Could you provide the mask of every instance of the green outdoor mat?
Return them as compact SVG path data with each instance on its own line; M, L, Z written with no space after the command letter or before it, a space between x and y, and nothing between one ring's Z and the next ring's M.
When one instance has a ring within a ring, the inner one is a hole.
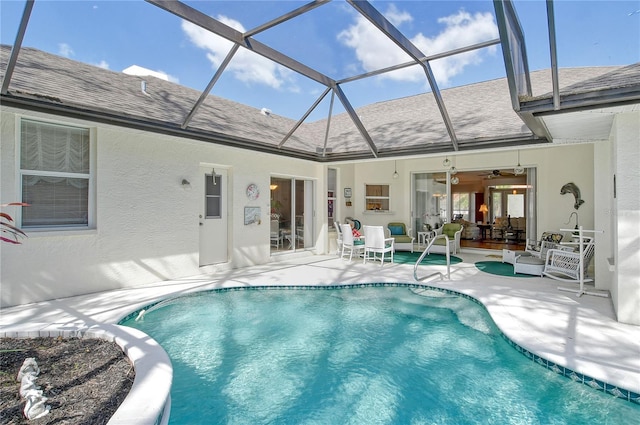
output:
M396 251L394 254L394 263L399 264L415 264L419 258L422 252L416 252L412 253L408 251ZM446 265L446 256L443 254L429 254L424 257L421 263L423 265ZM462 262L461 258L454 256L450 256L450 264L456 264Z
M475 263L476 268L484 272L495 275L515 277L536 277L528 274L523 274L519 273L515 274L514 273L513 265L508 263L504 263L496 261L480 261Z

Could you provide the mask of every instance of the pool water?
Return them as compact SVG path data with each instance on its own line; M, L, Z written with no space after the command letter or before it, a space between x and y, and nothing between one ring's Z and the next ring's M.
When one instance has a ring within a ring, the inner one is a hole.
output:
M504 340L483 307L465 298L433 291L395 287L366 287L360 288L323 290L282 289L208 292L173 300L160 308L150 307L141 320L130 319L122 324L140 329L158 341L170 356L174 369L170 424L567 424L636 424L640 415L640 406L574 382L550 371L523 356Z

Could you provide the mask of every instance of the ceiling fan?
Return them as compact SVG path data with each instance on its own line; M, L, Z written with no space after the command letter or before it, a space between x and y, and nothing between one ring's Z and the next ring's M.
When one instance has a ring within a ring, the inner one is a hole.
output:
M491 179L501 177L511 177L516 175L513 172L503 171L495 169L491 171L488 175L483 173L484 174L479 174L479 176L483 176L487 179Z

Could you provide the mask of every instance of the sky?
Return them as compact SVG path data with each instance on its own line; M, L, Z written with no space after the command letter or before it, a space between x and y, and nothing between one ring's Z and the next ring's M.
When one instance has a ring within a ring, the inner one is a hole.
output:
M31 47L117 72L134 65L154 71L156 75L200 91L204 90L229 51L231 43L141 0L113 1L66 1L36 0L22 46ZM255 39L336 80L410 61L408 57L343 0L334 0L290 21L256 35ZM556 0L554 4L559 67L625 65L640 62L640 0L628 1L578 1ZM498 34L493 1L370 1L374 6L427 56L496 38ZM325 87L241 47L212 90L213 94L298 120L314 104ZM487 48L429 62L440 90L506 76L500 44ZM389 73L341 85L353 107L431 91L422 67L414 66ZM239 31L244 32L308 3L304 1L184 1L189 5ZM530 70L546 69L551 66L545 0L521 0L514 3L525 37ZM0 0L0 37L2 44L14 44L25 0ZM309 120L326 118L331 106L328 95L310 116ZM332 112L339 113L344 110L336 99Z

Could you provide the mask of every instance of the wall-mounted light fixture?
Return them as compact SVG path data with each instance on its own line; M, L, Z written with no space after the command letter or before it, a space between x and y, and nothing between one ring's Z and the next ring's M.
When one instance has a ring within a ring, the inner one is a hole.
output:
M393 176L392 174L393 179L397 179L399 177L399 173L397 171L396 165L396 161L394 161L394 171Z
M278 185L276 184L270 184L270 190L272 190L272 191L276 189L277 189Z
M185 189L190 189L191 187L191 185L190 181L185 178L183 178L181 182L181 186Z

